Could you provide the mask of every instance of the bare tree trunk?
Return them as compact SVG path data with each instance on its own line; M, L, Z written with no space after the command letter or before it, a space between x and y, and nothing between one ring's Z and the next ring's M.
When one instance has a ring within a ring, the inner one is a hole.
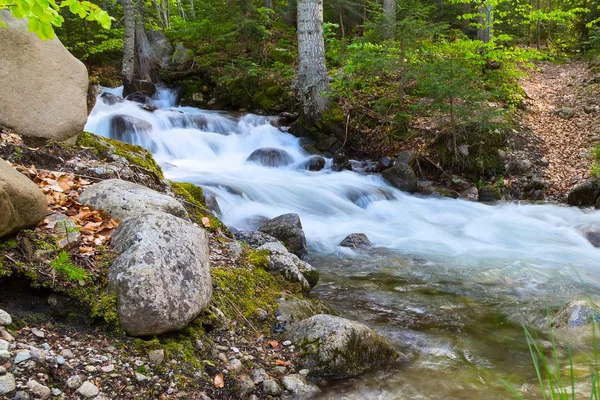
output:
M273 9L273 0L264 0L264 7L269 9Z
M492 36L493 26L493 6L489 0L485 0L480 9L480 15L481 13L480 21L481 27L478 28L477 35L478 40L480 40L485 43L487 43L491 40Z
M134 78L134 70L135 66L134 62L135 52L135 18L132 0L121 0L123 10L124 20L123 58L122 75L124 88L130 86Z
M196 19L196 14L194 0L189 0L190 13L191 19L191 20L195 21Z
M329 100L326 95L330 90L328 74L326 67L322 20L323 0L297 0L297 24L299 71L296 82L303 108L304 113L308 118L316 120L329 107Z
M536 23L536 49L540 51L541 43L541 21L538 15L538 19ZM539 11L541 7L540 0L537 0L537 9L539 13Z
M339 18L340 32L341 38L344 38L345 36L345 31L343 15L344 9L344 5L342 4L341 3L338 9L339 14Z
M384 25L385 33L385 37L390 38L394 36L395 32L395 26L396 20L395 16L396 12L396 0L383 0Z

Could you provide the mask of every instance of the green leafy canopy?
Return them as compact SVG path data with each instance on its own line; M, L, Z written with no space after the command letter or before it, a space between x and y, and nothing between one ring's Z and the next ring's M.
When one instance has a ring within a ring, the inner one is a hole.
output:
M88 1L72 0L64 0L57 4L56 0L0 0L0 10L8 9L16 19L28 18L28 29L32 32L36 33L41 40L54 39L54 27L58 27L62 25L64 19L59 12L61 8L68 8L70 12L87 21L96 21L105 29L109 29L113 18L105 11L96 5ZM6 24L0 19L0 27L6 28Z

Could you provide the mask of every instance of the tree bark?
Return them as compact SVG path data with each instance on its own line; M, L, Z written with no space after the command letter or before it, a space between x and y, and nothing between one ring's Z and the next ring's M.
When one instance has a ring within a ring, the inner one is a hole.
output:
M493 32L493 7L490 1L486 0L482 5L480 9L480 14L482 15L480 18L481 27L478 28L477 35L478 40L480 40L485 43L487 43L491 40Z
M322 0L297 0L297 26L299 70L296 83L299 92L304 114L310 119L317 120L329 106L329 100L326 95L330 90L328 73L326 67L322 20L322 13L323 5Z
M395 28L396 20L395 16L396 12L396 0L383 0L384 25L385 30L384 35L386 38L390 38L394 36L395 32Z
M273 9L273 0L264 0L264 7L269 9Z
M296 26L297 20L297 5L296 0L288 0L285 21L288 26Z
M131 85L134 78L134 72L135 66L134 62L135 54L135 18L133 4L133 0L121 0L124 17L124 28L123 51L122 78L124 87L127 87Z

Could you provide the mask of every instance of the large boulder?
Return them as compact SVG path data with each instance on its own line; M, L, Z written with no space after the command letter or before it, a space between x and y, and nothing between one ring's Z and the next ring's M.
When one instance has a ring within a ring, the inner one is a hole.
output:
M384 368L388 365L397 361L400 355L396 349L381 336L368 327L357 322L330 315L319 314L294 324L287 331L286 337L299 349L299 357L298 362L301 368L309 369L311 376L322 379L345 379L357 376L375 368Z
M109 269L109 290L117 296L118 312L121 327L130 335L139 336L155 335L184 328L209 305L212 295L212 287L209 266L209 247L206 233L195 225L169 214L162 212L151 212L123 221L112 238L114 249L120 254Z
M270 242L258 247L258 250L268 250L271 254L268 258L268 263L267 267L270 272L277 273L283 276L288 281L300 283L305 293L309 293L314 286L318 283L319 277L318 271L309 264L299 258L294 254L290 253L280 242Z
M600 195L600 179L593 178L584 182L573 189L569 194L567 199L567 203L571 205L578 206L591 206L595 205L596 201Z
M15 233L21 229L36 225L39 222L46 216L47 209L46 197L42 192L30 179L18 172L4 160L0 158L0 238Z
M293 213L289 213L278 216L266 222L260 227L259 231L265 233L274 237L282 242L288 250L302 259L306 261L308 252L306 239L299 216Z
M418 189L418 182L416 174L410 166L405 163L395 162L393 167L387 169L382 172L382 177L392 185L400 190L412 193L416 192Z
M90 186L80 195L80 202L84 204L89 205L96 209L101 209L105 211L113 218L122 220L126 218L145 214L152 211L162 211L183 219L188 220L189 218L185 209L181 203L172 197L157 192L141 185L117 179L109 179Z
M276 167L285 166L293 163L293 159L285 150L274 148L262 148L254 151L250 155L247 159L247 161L256 163L264 166L271 167Z
M84 64L71 55L58 38L44 41L39 39L35 33L29 32L27 19L16 20L7 9L0 12L0 19L8 26L0 31L0 47L2 54L0 61L0 124L11 128L23 135L59 140L66 140L82 132L87 119L88 72Z

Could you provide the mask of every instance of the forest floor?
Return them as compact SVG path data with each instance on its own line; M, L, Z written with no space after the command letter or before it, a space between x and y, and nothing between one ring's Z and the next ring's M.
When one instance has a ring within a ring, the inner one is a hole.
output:
M600 108L600 99L592 72L586 62L574 61L567 63L544 63L522 80L521 84L528 98L526 104L528 109L523 114L523 122L525 126L536 139L536 149L545 160L540 176L551 185L547 193L549 199L563 200L576 184L589 177L592 160L591 152L594 144L600 142L600 132L595 132Z

